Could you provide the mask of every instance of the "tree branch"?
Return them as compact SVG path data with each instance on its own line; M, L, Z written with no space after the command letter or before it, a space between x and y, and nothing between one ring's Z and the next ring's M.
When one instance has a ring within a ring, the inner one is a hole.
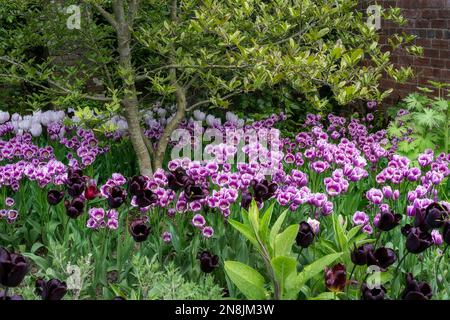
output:
M107 11L101 6L99 4L93 3L93 4L96 9L108 22L108 23L116 29L117 29L118 25L118 24L113 15Z
M202 105L207 104L211 102L211 99L207 99L207 100L200 101L194 104L185 110L187 111L191 111L196 108ZM241 90L238 90L231 93L222 97L221 99L225 100L230 98L243 92L242 88Z
M59 83L49 78L44 79L51 85L62 91L56 93L62 94L66 94L66 95L75 93L75 92L65 87ZM113 100L112 98L108 97L85 95L83 94L84 98L95 101L109 102ZM39 84L33 80L22 77L15 75L9 75L10 78L15 78L38 86L47 89L51 89ZM9 58L4 56L0 56L0 61L4 61L17 67L24 70L24 67L19 63ZM36 70L36 72L39 76L43 75L41 71Z

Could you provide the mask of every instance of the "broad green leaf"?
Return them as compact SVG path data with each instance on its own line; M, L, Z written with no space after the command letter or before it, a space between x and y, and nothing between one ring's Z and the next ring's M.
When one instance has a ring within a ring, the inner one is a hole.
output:
M351 241L352 240L354 236L356 236L362 227L362 225L358 225L354 227L347 233L347 237L348 241Z
M270 232L270 244L273 249L275 246L275 239L286 217L288 211L286 209L278 218L272 227L271 231Z
M280 283L281 287L281 292L283 293L284 291L286 279L292 274L296 274L297 272L297 261L293 258L283 256L279 256L272 259L271 264L274 270L276 280Z
M262 300L266 299L266 291L264 287L265 283L265 279L259 272L252 268L242 263L235 261L225 261L225 270L228 276L231 280L241 292L245 295L247 299L256 300Z
M259 233L260 224L259 217L259 210L256 201L253 199L250 206L248 214L248 217L251 225L256 235L257 234Z
M23 253L23 257L24 256L30 259L39 266L40 269L44 270L50 267L48 260L44 258L39 256L32 253Z
M287 286L294 289L298 290L309 280L315 276L323 271L328 266L336 260L341 257L343 253L339 252L325 256L315 261L304 268L296 277L291 283L287 280Z
M275 203L272 203L272 204L265 212L261 220L260 227L260 234L261 238L264 243L267 243L269 236L269 227Z
M256 237L255 237L253 232L250 228L250 227L239 222L234 220L228 220L228 221L230 224L232 226L248 239L253 245L259 247Z
M291 250L296 238L299 229L299 225L295 224L288 227L281 233L276 236L275 243L274 251L275 253L275 257L280 256L287 256L290 254Z

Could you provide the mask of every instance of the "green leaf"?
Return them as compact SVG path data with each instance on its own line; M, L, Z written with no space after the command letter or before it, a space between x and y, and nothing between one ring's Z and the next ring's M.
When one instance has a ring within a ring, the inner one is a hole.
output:
M44 270L50 267L48 260L41 257L32 253L23 253L23 257L24 256L31 259L39 268Z
M299 225L295 224L288 227L281 233L276 236L275 243L274 251L275 253L275 257L280 256L287 256L290 254L291 250L296 238L299 229Z
M271 205L266 211L263 216L261 220L260 227L260 235L264 243L267 243L269 236L269 226L271 219L275 203L272 203Z
M310 264L303 269L292 282L292 286L298 290L309 280L324 270L328 266L336 260L341 257L343 253L339 251L339 253L330 254L319 259Z
M283 294L285 286L285 283L288 277L293 274L296 274L297 268L297 261L293 258L283 256L279 256L271 260L271 264L274 270L276 280L280 283L281 287L281 291Z
M252 229L248 226L237 221L233 220L228 220L228 221L232 227L233 227L237 230L249 240L254 246L259 247L256 237L255 237Z
M318 296L310 298L307 299L309 300L336 300L337 298L335 293L333 292L323 292L318 295Z
M346 248L348 243L348 240L345 234L345 232L343 228L338 219L338 215L332 215L333 219L333 227L335 240L336 242L339 246L340 251L345 251Z
M259 272L252 268L242 263L235 261L225 261L225 270L228 276L231 280L241 292L245 295L247 299L256 300L266 300L266 291L264 287L265 283L265 279Z
M347 233L347 237L348 241L351 241L352 240L354 236L356 236L362 227L362 225L358 225L354 227Z
M273 249L274 249L275 245L275 239L286 217L288 211L286 209L278 218L272 227L272 228L270 232L270 244Z
M259 210L256 201L253 199L250 206L248 214L248 217L251 225L256 235L257 234L259 233L260 226L259 215Z

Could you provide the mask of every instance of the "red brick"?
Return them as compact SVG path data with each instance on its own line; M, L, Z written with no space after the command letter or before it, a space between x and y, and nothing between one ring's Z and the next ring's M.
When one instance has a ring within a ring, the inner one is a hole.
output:
M431 28L442 29L446 29L447 27L447 20L442 19L438 19L436 20L432 20L431 23Z
M439 58L440 56L439 54L439 50L437 49L424 49L424 56L432 58Z
M429 66L430 62L430 59L425 57L418 57L414 59L414 64L420 66Z
M450 41L446 40L437 39L433 40L432 41L432 45L431 43L432 48L441 49L448 49L450 44Z
M416 20L415 23L415 27L418 28L429 28L430 26L430 22L431 21L422 19L420 20Z
M450 58L450 50L440 50L440 58L442 59L449 60Z
M426 19L435 18L439 18L439 11L437 10L423 10L421 16ZM409 0L408 0L409 2L414 3L413 1Z
M430 66L438 68L443 68L444 64L445 66L446 61L443 59L439 59L431 58L430 61Z
M420 38L418 39L416 39L416 45L421 46L425 48L433 47L432 46L432 40L428 39Z

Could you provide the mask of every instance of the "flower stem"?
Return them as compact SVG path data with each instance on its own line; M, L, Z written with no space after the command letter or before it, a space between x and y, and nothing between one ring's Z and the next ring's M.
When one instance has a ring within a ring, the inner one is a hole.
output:
M349 277L349 282L346 289L346 294L348 298L348 294L349 288L351 284L351 280L356 267L356 264L354 264Z
M5 287L4 295L3 300L7 300L8 296L9 287Z
M409 253L410 252L406 252L406 253L399 262L396 268L395 273L396 275L398 271L400 267L400 266L408 255Z

